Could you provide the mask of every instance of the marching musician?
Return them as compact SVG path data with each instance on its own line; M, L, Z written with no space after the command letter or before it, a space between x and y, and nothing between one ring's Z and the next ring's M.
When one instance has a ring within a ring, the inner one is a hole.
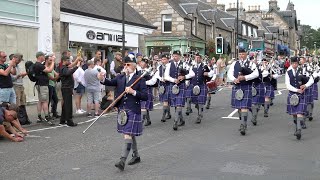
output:
M215 94L215 93L217 89L217 84L216 80L217 74L217 67L215 57L212 57L211 62L210 60L207 66L209 69L211 73L212 71L212 77L207 77L206 80L208 82L206 82L209 89L208 94L207 92L207 96L206 109L209 109L211 104L211 94ZM212 88L211 86L212 84Z
M198 116L196 122L198 124L200 124L203 118L203 112L207 97L207 91L208 91L205 80L206 78L204 77L208 77L210 71L208 67L201 62L202 58L200 54L196 54L195 57L195 62L196 64L192 66L192 70L195 74L195 76L191 79L190 86L192 90L192 103L195 104L198 111Z
M181 56L181 51L177 50L173 52L173 60L168 64L167 65L165 72L165 79L170 82L169 92L170 94L170 98L171 102L170 103L171 107L175 107L176 109L174 122L173 129L176 130L178 129L178 125L182 126L186 123L183 119L182 113L182 109L185 105L185 79L189 79L193 77L195 75L191 68L187 74L187 70L183 68L183 62L180 60Z
M191 113L192 113L191 103L192 93L192 86L190 84L190 80L185 80L186 88L185 96L186 100L186 112L185 112L187 116ZM193 60L191 59L189 54L187 53L184 54L183 68L187 70L190 69L193 64ZM188 73L187 71L186 73Z
M312 86L312 93L313 101L319 100L318 99L318 87L319 77L314 77L314 82ZM312 57L309 57L309 62L311 62L313 66L313 69L314 73L318 73L319 71L319 66L317 58L312 59ZM309 121L312 121L313 119L312 115L314 106L314 103L312 103L311 109L309 113Z
M256 64L259 74L259 75L257 78L253 79L252 88L252 118L251 122L256 126L257 124L257 119L258 113L261 107L265 102L265 89L263 81L263 77L264 78L269 74L267 70L266 64L267 60L266 58L263 58L261 64L258 64L256 59L253 59L252 62Z
M163 104L163 114L161 120L161 122L166 122L167 119L171 119L170 109L169 102L169 92L170 82L166 81L164 77L166 66L169 62L169 59L170 55L168 54L162 54L161 57L161 64L158 69L154 75L150 80L146 81L146 85L150 86L155 85L158 81L159 91L159 99Z
M145 101L149 98L143 94L148 91L147 89L144 77L131 88L130 85L134 83L138 79L138 75L136 73L136 63L128 58L124 65L124 70L125 74L121 74L112 79L113 80L105 79L100 75L100 80L103 81L102 83L109 86L115 86L115 98L121 95L125 90L126 95L114 106L118 108L118 113L117 120L118 118L117 128L117 132L124 134L124 144L121 156L120 161L115 164L116 167L122 171L124 170L126 160L131 149L133 153L132 156L133 157L128 163L128 165L132 165L140 162L140 157L138 153L137 143L136 136L142 135L143 128L142 125L141 112L141 108L140 101Z
M299 141L301 138L301 125L304 120L304 117L307 111L307 100L306 89L312 85L314 81L312 77L308 79L304 76L303 75L301 70L299 70L298 66L298 62L299 58L297 57L292 57L291 60L291 66L286 73L285 78L285 82L286 86L289 91L287 99L287 112L288 114L293 116L293 120L296 126L296 129L294 134Z
M304 129L308 128L306 126L306 118L308 118L312 117L312 113L313 95L312 87L308 88L305 89L305 93L307 101L307 107L306 114L302 123L302 128ZM311 67L309 63L307 61L306 57L300 57L300 67L299 69L304 77L307 79L308 79L312 76L313 72Z
M274 83L278 83L275 80L280 76L277 72L273 64L273 62L268 63L268 60L266 59L265 58L264 62L266 69L263 71L266 72L268 74L267 76L263 78L263 80L265 91L264 111L264 117L268 117L268 114L272 99L276 96L275 95L274 90L275 92L275 87Z
M153 109L153 90L152 86L147 85L147 91L144 92L147 97L147 100L145 101L141 101L141 107L142 119L144 123L144 126L148 126L151 125L151 121L149 111L152 111ZM149 61L148 61L147 57L143 57L140 62L139 65L140 63L141 70L138 71L138 75L142 75L146 70L147 72L148 64ZM146 81L151 79L152 77L149 75L145 75L144 78Z
M258 77L259 75L258 69L257 69L255 64L251 62L247 59L247 54L245 50L245 49L240 48L242 49L239 49L239 60L236 61L232 63L228 72L228 78L234 82L234 85L232 89L232 97L231 102L232 108L238 109L239 115L240 121L241 119L240 131L241 135L245 135L246 133L248 115L248 111L252 106L252 80Z

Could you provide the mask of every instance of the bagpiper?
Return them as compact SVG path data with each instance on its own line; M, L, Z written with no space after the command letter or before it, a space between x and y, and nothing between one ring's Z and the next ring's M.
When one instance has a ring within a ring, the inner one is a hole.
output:
M287 112L288 114L293 116L293 120L295 125L296 125L296 129L294 134L299 141L301 138L301 125L304 120L304 116L306 115L307 109L307 96L305 90L312 85L314 81L312 77L308 79L303 75L301 70L298 66L298 62L299 58L297 57L292 57L291 60L291 65L288 69L285 76L285 82L286 86L289 91L287 99Z
M159 99L163 104L163 114L161 120L161 122L166 122L167 119L171 119L170 106L169 99L170 101L169 95L170 89L169 91L170 83L170 82L165 80L164 76L166 67L169 62L169 59L170 55L168 54L162 54L161 57L161 63L159 67L158 66L158 71L154 74L150 80L146 81L146 83L148 86L152 86L156 84L158 82L159 95Z
M206 109L210 109L211 101L211 94L215 94L218 88L217 87L216 76L217 78L217 67L215 58L213 57L209 62L207 66L212 73L212 77L207 77L206 79L206 83L208 87L207 100L206 105Z
M305 89L306 102L307 106L306 113L302 122L301 123L302 129L306 129L306 120L310 115L311 110L313 102L313 93L311 85L311 86ZM300 57L300 62L299 60L300 65L299 70L302 76L308 80L312 75L313 73L309 64L306 60L306 57Z
M147 97L147 100L145 101L141 101L141 109L142 119L144 123L144 126L148 126L151 125L150 111L154 110L153 109L153 87L149 85L147 85L147 90L148 91L144 92ZM147 57L143 57L139 64L141 69L137 72L139 74L137 75L141 75L146 71L147 71L149 61ZM144 79L147 81L151 79L152 77L148 74L144 76Z
M193 112L191 106L192 90L192 86L190 84L190 80L188 79L185 80L186 88L185 96L186 98L186 112L185 112L187 116L191 113ZM188 53L185 53L184 55L183 68L187 70L193 65L193 61L190 57ZM186 73L188 73L187 71Z
M209 69L207 65L206 65L202 62L202 58L200 54L196 54L195 57L195 65L192 66L192 70L195 74L195 76L191 79L190 84L192 90L192 94L191 98L193 105L194 103L198 112L198 116L196 122L198 124L202 122L203 116L204 105L205 105L207 98L207 93L208 91L207 86L205 80L209 75L210 70Z
M252 88L252 119L251 121L254 126L258 125L257 124L257 121L258 113L262 105L264 104L265 100L265 89L263 81L263 77L264 79L268 74L267 68L265 62L267 62L266 58L263 58L260 64L258 64L256 59L252 59L252 62L256 64L259 74L259 75L257 78L253 79Z
M110 80L101 76L100 79L104 85L115 86L115 98L121 95L125 90L126 94L122 98L115 106L118 110L117 120L117 131L124 135L124 147L123 145L120 161L115 164L116 167L122 171L124 170L126 160L132 148L132 159L128 163L128 165L132 165L140 162L140 156L138 152L137 140L136 137L142 135L143 130L143 126L141 116L141 107L140 102L148 99L144 94L147 90L145 79L143 78L135 84L132 88L130 87L139 77L136 72L136 63L130 59L126 59L124 66L124 70L125 74L121 74Z
M258 69L257 69L255 64L251 62L247 58L247 54L245 50L241 48L240 50L239 48L239 60L236 61L232 63L228 72L228 78L234 82L234 87L233 85L232 91L231 104L232 108L238 109L239 115L239 117L241 121L240 129L239 130L242 136L246 134L248 114L248 110L252 107L252 80L258 77L259 75Z
M188 70L183 68L183 63L180 58L181 58L181 51L177 50L173 52L173 60L168 64L167 65L165 72L165 80L169 81L170 82L169 93L170 99L170 103L171 107L175 107L175 117L173 126L173 130L178 130L178 126L182 126L185 125L185 121L183 119L182 113L182 109L185 105L185 79L189 79L193 77L195 75L191 68L189 71L189 73L187 73Z

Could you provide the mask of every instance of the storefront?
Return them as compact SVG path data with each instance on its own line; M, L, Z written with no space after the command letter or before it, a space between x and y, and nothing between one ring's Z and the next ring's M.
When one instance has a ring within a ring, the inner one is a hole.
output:
M197 39L191 38L183 38L173 37L169 38L163 37L147 37L146 40L146 50L148 53L148 55L150 55L152 48L154 54L168 53L172 53L175 50L179 50L183 53L187 52L188 51L197 51L204 56L206 45L205 41Z
M65 37L63 42L61 46L64 47L66 43L68 49L74 54L76 54L78 48L82 47L84 54L87 59L94 57L95 51L99 49L102 53L102 58L108 58L111 62L110 57L112 57L114 52L121 50L122 44L122 24L115 22L99 19L74 14L61 12L61 21L64 25L62 27L62 33L65 27L69 28L61 35ZM125 33L126 39L126 47L129 51L134 53L139 52L139 41L141 36L152 33L152 30L153 29L130 25L126 25Z

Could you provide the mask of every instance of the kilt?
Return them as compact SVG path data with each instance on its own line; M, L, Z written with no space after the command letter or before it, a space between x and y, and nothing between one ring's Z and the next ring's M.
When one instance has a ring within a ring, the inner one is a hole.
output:
M162 102L168 102L169 100L169 87L171 86L167 85L164 85L165 89L165 90L164 94L160 94L159 92L159 101Z
M146 95L148 96L148 100L146 101L141 101L141 109L152 110L153 110L153 91L152 93L153 88L149 86L147 86L147 93Z
M307 104L312 104L313 102L313 88L311 85L308 89L307 87L306 94L307 100Z
M265 97L274 98L275 96L274 90L274 86L273 86L269 83L264 83L265 89L265 96L264 94Z
M191 85L190 83L188 87L186 87L185 96L187 98L192 98L193 94L192 91L193 87L192 83Z
M208 89L206 84L201 84L203 85L199 85L200 89L200 94L196 96L195 94L194 96L192 92L192 96L191 99L193 104L202 104L202 105L206 104L207 96ZM193 85L189 85L192 86L192 90L194 86Z
M142 123L141 114L137 114L130 110L125 110L127 114L128 118L128 123L123 126L118 123L117 124L117 131L120 133L134 136L138 136L142 135L143 129ZM119 116L119 113L118 114ZM118 119L118 116L117 117Z
M307 111L307 99L305 93L302 94L296 93L289 91L287 99L287 113L290 115L302 114L305 115ZM294 106L290 105L290 98L293 94L297 94L299 97L299 104L296 106Z
M265 91L264 84L262 83L258 83L260 84L253 85L256 89L257 90L257 94L256 96L252 96L252 104L259 105L260 103L260 105L264 104L265 100Z
M232 91L231 104L232 108L239 109L250 109L252 105L252 85L234 85L232 89ZM238 89L242 89L244 93L244 95L243 99L239 101L235 97L236 92Z
M170 104L171 107L184 107L185 105L185 84L186 83L182 82L178 84L180 92L176 95L175 96L172 92L172 88L174 85L172 82L169 87Z
M319 84L315 83L312 85L313 95L313 100L318 100L318 85Z

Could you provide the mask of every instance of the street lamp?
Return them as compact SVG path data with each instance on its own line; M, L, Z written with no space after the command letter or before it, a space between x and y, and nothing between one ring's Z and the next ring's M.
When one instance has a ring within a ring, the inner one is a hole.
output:
M123 59L125 56L125 44L126 40L125 35L125 3L129 0L122 0L122 55Z
M237 28L236 26L236 32L237 30L236 34L235 47L235 54L236 54L235 58L238 59L238 51L239 45L238 47L238 42L239 36L238 38L239 30L239 0L237 0L237 11L236 22L237 20L236 24Z

